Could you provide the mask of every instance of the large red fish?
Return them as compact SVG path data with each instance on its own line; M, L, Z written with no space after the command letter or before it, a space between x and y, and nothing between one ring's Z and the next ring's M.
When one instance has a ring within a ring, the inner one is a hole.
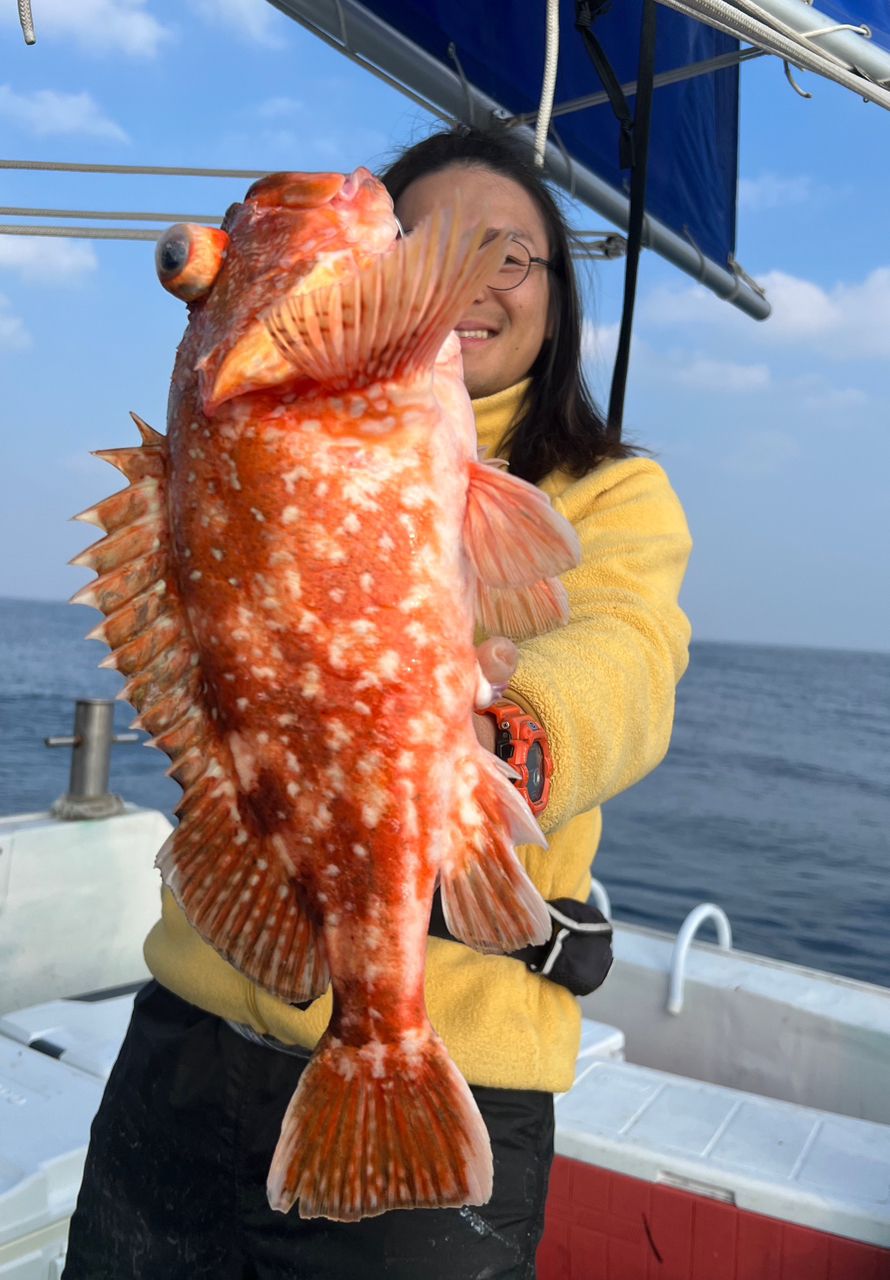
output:
M549 937L549 914L514 854L514 842L544 840L520 796L472 730L472 709L491 699L473 647L474 610L521 633L561 621L565 602L552 578L577 558L575 535L539 491L476 459L473 423L452 326L504 257L506 240L438 215L401 241L385 189L362 168L351 176L280 174L261 179L227 215L222 229L176 226L158 244L161 282L189 303L189 323L174 366L166 438L136 419L143 445L99 454L126 474L131 486L83 514L108 534L76 560L101 575L74 598L107 614L96 632L114 651L107 661L127 676L125 692L183 788L178 827L159 854L157 865L196 930L239 970L286 1001L305 1001L333 986L333 1015L287 1111L268 1181L271 1204L285 1211L299 1198L301 1215L351 1220L399 1207L482 1204L490 1197L492 1170L487 1134L469 1090L429 1022L424 1003L424 961L431 900L438 883L451 932L475 948L506 952Z

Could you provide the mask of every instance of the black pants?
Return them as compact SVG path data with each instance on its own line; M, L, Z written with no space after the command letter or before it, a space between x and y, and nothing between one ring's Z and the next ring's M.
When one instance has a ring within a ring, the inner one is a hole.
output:
M272 1212L266 1200L265 1181L284 1112L306 1060L246 1040L220 1020L180 1000L157 983L150 983L136 998L132 1021L92 1128L83 1184L72 1221L64 1280L375 1280L532 1280L535 1253L540 1238L553 1145L553 1096L537 1092L473 1088L473 1092L489 1130L494 1153L494 1195L481 1209L396 1211L348 1224Z

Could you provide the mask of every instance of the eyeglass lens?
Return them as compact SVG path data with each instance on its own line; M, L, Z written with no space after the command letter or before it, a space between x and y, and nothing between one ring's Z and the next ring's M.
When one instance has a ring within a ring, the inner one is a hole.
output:
M490 283L490 287L502 291L515 288L522 284L529 274L531 263L531 255L524 245L517 241L511 241L507 255L502 265Z

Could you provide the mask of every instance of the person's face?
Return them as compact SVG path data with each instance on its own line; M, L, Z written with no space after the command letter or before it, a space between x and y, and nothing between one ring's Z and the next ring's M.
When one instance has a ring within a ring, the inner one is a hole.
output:
M517 383L529 373L548 334L549 281L547 269L533 263L526 281L510 291L500 291L483 284L455 327L461 342L466 388L473 399L493 394ZM493 231L507 230L534 256L548 259L550 246L544 221L534 201L518 183L479 165L454 165L417 179L406 188L396 203L396 214L407 232L437 209L447 209L459 197L464 216L469 223L480 221Z

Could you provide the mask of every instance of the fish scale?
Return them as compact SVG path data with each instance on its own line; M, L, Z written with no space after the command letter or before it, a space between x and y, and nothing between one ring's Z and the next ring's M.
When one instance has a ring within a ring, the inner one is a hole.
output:
M366 170L351 175L271 175L229 212L222 229L172 227L163 243L161 281L189 302L189 323L174 366L166 438L136 419L143 445L101 454L125 473L132 486L82 515L108 535L79 558L100 576L77 596L107 614L100 629L143 724L184 789L179 824L158 855L158 866L193 927L243 974L285 1000L299 1003L333 987L332 1017L288 1108L268 1179L272 1207L349 1221L390 1209L483 1204L491 1194L491 1149L473 1097L429 1022L424 1002L424 962L431 901L438 884L452 933L479 950L508 951L549 936L549 917L513 846L543 838L524 802L473 732L472 710L488 690L473 649L474 615L481 599L496 624L510 612L518 636L565 621L565 596L555 576L577 559L575 535L539 491L476 458L472 418L451 326L503 255L503 242L441 215L398 244L389 198ZM432 767L430 747L448 741L452 766Z

